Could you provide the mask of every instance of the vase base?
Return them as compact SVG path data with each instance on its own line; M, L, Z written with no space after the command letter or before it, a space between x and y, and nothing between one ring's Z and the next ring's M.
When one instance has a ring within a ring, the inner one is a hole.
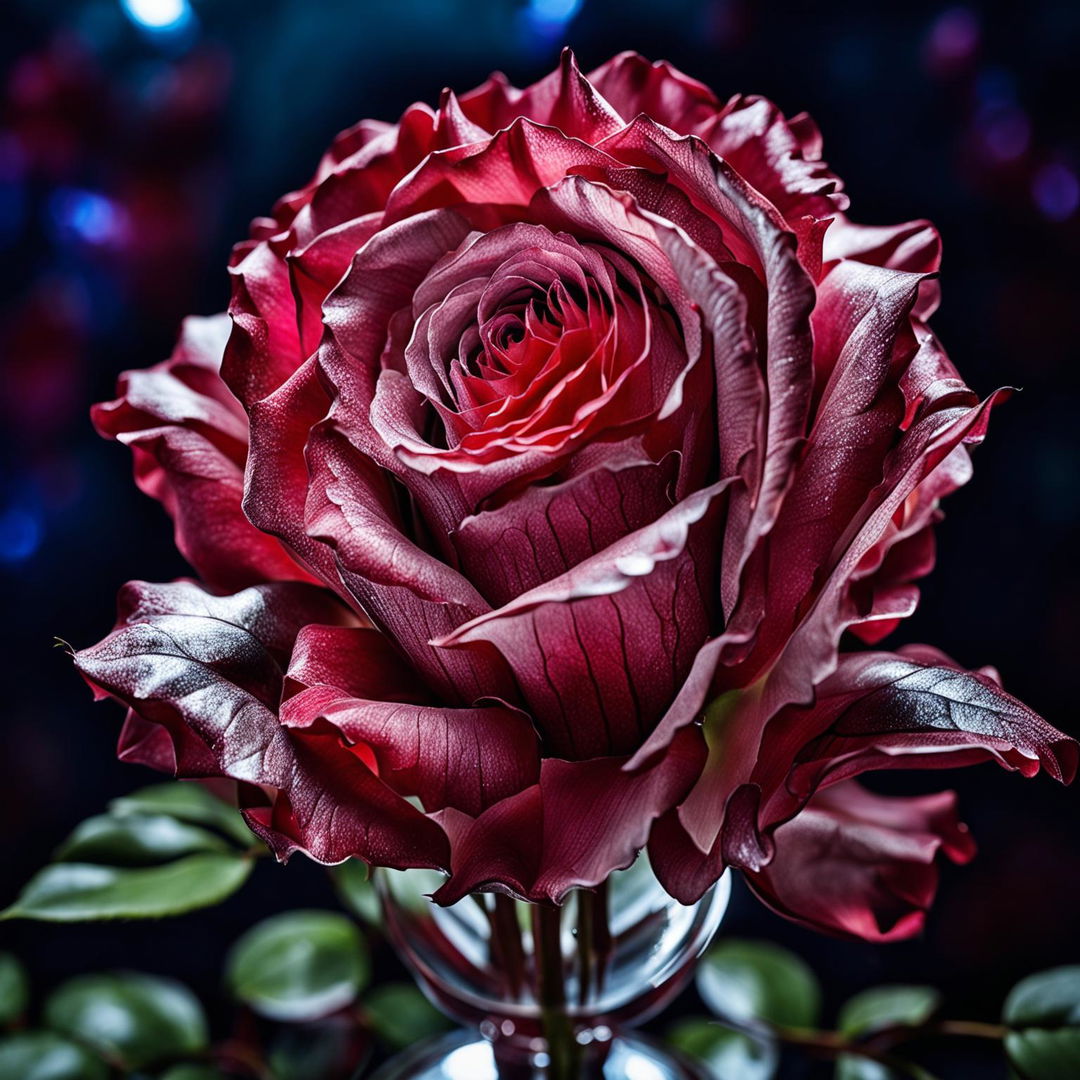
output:
M373 1076L371 1080L545 1080L550 1075L541 1054L533 1064L516 1064L500 1070L490 1041L476 1036L475 1032L462 1031L428 1040L405 1051L387 1063ZM702 1066L696 1067L679 1055L642 1037L617 1035L612 1041L606 1059L589 1074L589 1080L706 1080L708 1075Z

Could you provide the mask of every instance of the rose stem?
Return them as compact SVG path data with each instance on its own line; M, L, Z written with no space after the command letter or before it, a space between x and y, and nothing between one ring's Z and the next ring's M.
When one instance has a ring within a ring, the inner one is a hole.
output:
M608 899L608 882L605 880L597 885L594 892L590 894L590 901L594 908L593 924L594 928L594 961L596 988L598 995L603 989L612 950L612 936L610 926L610 913Z
M595 910L591 897L583 890L578 890L576 895L578 907L577 942L579 964L578 979L578 1005L583 1007L587 1004L593 981L594 927Z
M492 931L492 943L498 954L497 964L505 974L508 992L508 1000L517 1001L521 999L525 976L525 956L517 914L517 903L507 895L496 893L493 897L494 903L490 915Z
M561 908L543 903L532 905L534 952L536 958L537 994L549 1061L547 1073L550 1080L579 1080L577 1053L579 1049L566 1008L563 959L561 948Z
M595 991L598 996L603 988L611 946L611 935L607 902L607 882L602 882L593 890L578 890L577 895L579 908L578 925L578 944L580 971L578 1005L585 1005L591 992Z

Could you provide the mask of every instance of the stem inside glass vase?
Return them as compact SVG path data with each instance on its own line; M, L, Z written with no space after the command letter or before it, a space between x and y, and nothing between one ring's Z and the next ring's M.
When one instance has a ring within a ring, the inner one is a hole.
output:
M532 910L532 918L536 972L536 992L547 1056L547 1073L551 1080L577 1080L581 1073L580 1062L580 1044L576 1041L573 1023L567 1011L566 974L561 944L562 930L562 910L553 906L535 905Z
M574 890L561 906L524 903L504 894L476 893L446 908L429 900L442 879L427 871L378 871L377 882L387 932L429 996L440 1008L474 1029L454 1038L450 1049L420 1047L384 1073L389 1080L542 1080L624 1080L638 1074L681 1080L696 1075L631 1029L664 1007L691 977L696 960L709 941L726 907L729 886L725 880L694 906L679 905L664 892L643 857L596 888Z

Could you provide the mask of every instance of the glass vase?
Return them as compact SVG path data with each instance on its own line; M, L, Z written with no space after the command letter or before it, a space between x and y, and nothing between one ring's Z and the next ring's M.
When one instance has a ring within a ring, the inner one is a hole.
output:
M670 1050L632 1032L632 1028L660 1012L691 979L696 961L717 929L728 903L731 882L725 877L696 904L687 907L672 900L660 886L643 855L630 869L615 873L596 890L574 890L561 906L527 904L495 893L473 894L449 907L437 907L427 897L442 883L440 875L423 871L377 871L377 885L387 934L427 995L444 1012L467 1026L464 1030L414 1046L382 1068L375 1080L698 1080L704 1074Z

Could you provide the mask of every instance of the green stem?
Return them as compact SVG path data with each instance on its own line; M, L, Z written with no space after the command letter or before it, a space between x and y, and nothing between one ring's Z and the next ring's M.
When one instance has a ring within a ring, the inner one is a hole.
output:
M1010 1029L1004 1025L975 1021L954 1020L933 1023L921 1029L916 1029L919 1034L952 1036L981 1038L999 1041L1003 1041L1008 1034Z
M577 937L579 960L579 1005L586 1005L591 994L600 995L605 982L612 948L608 906L608 887L605 881L592 890L581 890L577 891L578 915Z
M899 1025L881 1030L864 1039L852 1039L837 1032L806 1029L772 1028L775 1037L788 1044L830 1057L849 1054L873 1060L904 1075L925 1080L928 1075L924 1069L895 1057L892 1052L898 1045L930 1037L967 1037L1003 1041L1009 1029L1002 1025L977 1021L943 1020L916 1026Z
M567 1012L561 939L561 909L552 905L536 904L532 908L534 947L536 970L537 994L549 1062L547 1073L549 1080L580 1080L580 1048L575 1039L572 1021Z
M579 890L577 895L578 909L577 938L578 960L578 1005L583 1008L588 1002L594 979L595 935L595 908L589 901L585 892Z
M869 1045L852 1040L836 1032L807 1029L772 1028L776 1037L787 1044L832 1058L850 1054L877 1062L900 1075L910 1077L914 1080L933 1080L925 1069Z
M489 916L492 933L492 948L497 953L496 966L504 974L508 1001L520 1001L525 981L526 963L517 911L517 903L510 896L495 893Z

